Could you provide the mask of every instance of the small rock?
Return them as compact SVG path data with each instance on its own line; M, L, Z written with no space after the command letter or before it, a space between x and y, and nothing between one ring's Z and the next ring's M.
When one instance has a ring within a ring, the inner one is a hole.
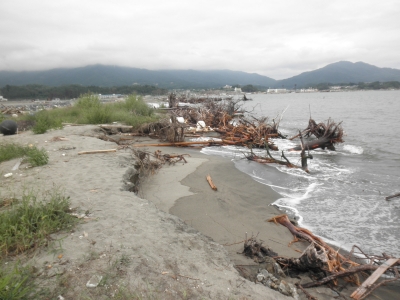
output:
M257 274L257 280L258 282L262 282L265 278L266 277L262 274Z
M6 178L11 177L13 174L14 173L8 173L3 176Z

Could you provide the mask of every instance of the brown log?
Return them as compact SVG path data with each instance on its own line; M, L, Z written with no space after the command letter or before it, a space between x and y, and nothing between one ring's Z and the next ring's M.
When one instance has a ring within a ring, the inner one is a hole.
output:
M392 195L385 198L387 200L392 199L390 198L400 197L400 193L399 193Z
M135 144L131 146L136 147L153 147L172 146L188 146L192 145L209 144L223 144L223 142L221 141L202 141L200 142L184 142L166 143L148 144Z
M101 153L116 152L117 149L109 149L105 150L100 150L84 151L78 152L78 155L87 154L94 154Z
M217 191L217 188L214 184L212 180L210 175L208 174L206 178L206 179L208 182L211 188L215 191Z

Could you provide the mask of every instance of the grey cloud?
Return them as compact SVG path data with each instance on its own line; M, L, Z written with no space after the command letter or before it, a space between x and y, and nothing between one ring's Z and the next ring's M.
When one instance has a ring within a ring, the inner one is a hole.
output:
M398 38L400 7L396 1L349 1L289 0L273 3L265 1L189 1L179 0L163 1L159 0L139 1L109 1L103 0L91 1L63 0L55 1L5 0L0 3L2 14L0 21L0 38L4 45L0 49L0 70L31 70L61 67L74 67L97 63L154 69L228 69L259 73L277 79L285 78L341 60L362 61L382 67L400 67L399 58L400 42Z

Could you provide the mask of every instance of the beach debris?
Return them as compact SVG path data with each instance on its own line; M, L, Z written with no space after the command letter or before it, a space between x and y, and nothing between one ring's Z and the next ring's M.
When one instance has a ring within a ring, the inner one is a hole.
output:
M73 150L77 148L73 146L64 146L57 149L60 151Z
M247 256L253 259L255 262L259 263L263 263L269 260L274 269L275 267L276 269L276 263L273 259L272 257L279 255L278 254L270 249L264 246L263 245L262 241L258 241L256 237L252 236L252 237L248 239L246 238L244 242L244 249L242 253ZM277 272L280 273L278 269L277 268Z
M169 108L175 108L177 107L179 103L179 99L177 97L175 93L170 93L170 95L168 97Z
M173 165L178 162L183 161L183 163L187 163L185 156L191 156L187 154L164 154L159 150L157 150L153 153L147 151L131 148L132 155L135 162L134 167L128 169L124 176L125 189L134 193L138 193L141 182L146 178L150 176L155 174L163 165L167 163Z
M23 160L23 158L19 159L12 169L12 171L14 171L18 170Z
M280 160L273 158L269 150L269 146L266 142L265 145L265 149L267 153L267 156L263 157L258 156L253 153L252 148L250 148L251 153L245 157L249 160L264 164L270 163L274 163L282 165L285 165L290 168L299 168L299 166L292 164L285 156L283 150L281 153L281 158L285 159L284 160Z
M86 284L86 287L93 288L97 287L100 283L103 277L104 276L98 275L93 275L90 279Z
M206 179L210 186L214 191L217 191L217 188L214 184L210 175L208 174L206 177Z
M70 139L60 136L56 136L51 139L50 140L51 142L62 141L67 141Z
M310 154L309 149L307 146L308 154L305 153L306 147L304 143L302 135L300 131L299 130L301 145L301 162L302 168L305 172L309 173L308 167L308 163L307 160L309 159L313 159L313 156Z
M303 135L307 138L310 138L312 135L316 137L316 139L307 141L303 146L306 149L315 149L320 148L324 149L335 150L335 143L344 143L343 138L344 132L340 122L336 124L332 119L328 119L326 123L321 122L317 124L311 117L309 121L308 127L295 136L288 139L292 140L298 137L302 137ZM302 150L302 144L291 149L293 151L297 151Z
M104 125L99 125L100 129L110 136L110 134L125 133L129 133L133 131L133 126L123 125L112 125L102 124Z
M84 151L78 152L78 155L87 154L91 154L104 153L115 152L118 150L116 149L106 149L104 150L98 150Z
M388 196L384 199L389 200L393 198L400 197L400 193L395 194L390 196Z
M0 123L0 133L2 133L4 135L13 135L17 133L18 126L16 122L13 120L5 120Z
M301 298L299 296L298 294L295 285L284 280L276 277L275 276L264 269L260 269L258 274L257 275L257 281L270 288L278 291L282 294L288 296L290 296L297 300Z
M288 228L295 238L288 246L300 239L311 243L303 252L299 258L295 258L275 257L277 263L282 266L285 270L292 269L303 272L312 270L314 274L319 274L319 278L309 283L298 285L301 289L319 286L331 282L335 285L338 285L338 279L342 278L347 282L353 283L360 286L361 282L359 275L365 275L369 271L375 271L365 283L351 295L355 299L363 299L369 295L374 290L380 286L393 281L400 279L398 268L400 265L400 259L392 257L384 253L380 256L376 255L369 255L363 252L358 246L354 246L347 257L344 256L327 244L320 238L316 236L306 229L298 227L292 224L286 215L279 215L267 221L282 225ZM389 275L389 279L384 279L378 277L385 273ZM353 260L368 262L365 264L358 263ZM374 283L378 278L380 282L374 285ZM353 254L358 254L352 261ZM354 253L358 249L360 253Z
M10 177L14 174L12 173L7 173L3 176L6 178Z

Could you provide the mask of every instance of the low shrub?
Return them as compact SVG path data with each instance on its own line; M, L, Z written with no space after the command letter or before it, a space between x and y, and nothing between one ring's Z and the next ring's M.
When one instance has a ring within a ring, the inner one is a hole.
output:
M102 124L114 122L120 122L127 125L138 127L142 124L156 121L158 118L154 113L154 109L150 108L141 98L134 95L129 95L125 101L102 104L97 95L89 94L85 94L79 98L73 107L58 108L50 110L43 110L35 115L36 123L32 131L37 134L44 133L48 130L54 128L58 128L62 126L62 122L82 124Z
M30 192L24 193L20 201L15 201L16 204L12 204L9 209L0 212L0 257L4 257L13 254L18 254L24 251L44 245L47 241L48 235L70 227L76 222L76 218L69 214L70 200L56 189L48 194L42 195L43 199L39 199L38 193Z
M46 110L42 110L35 115L35 124L32 129L32 131L36 134L41 134L45 133L48 129L56 128L60 128L62 127L62 123L61 119L58 119L53 116L50 112Z
M0 144L0 162L1 162L21 157L24 157L24 161L30 163L32 167L41 166L47 164L49 159L48 153L43 149L39 149L35 146L23 146L16 144L10 143L5 144Z

